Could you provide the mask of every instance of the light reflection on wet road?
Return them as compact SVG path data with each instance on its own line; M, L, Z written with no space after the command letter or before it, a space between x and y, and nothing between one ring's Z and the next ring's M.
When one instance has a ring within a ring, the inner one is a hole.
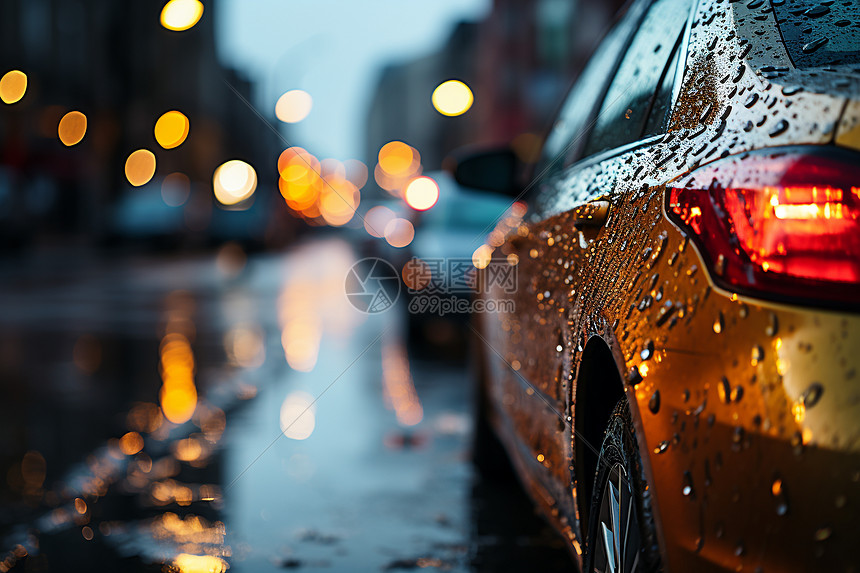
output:
M235 250L207 256L160 259L149 257L110 263L71 257L45 258L27 269L10 263L0 267L0 357L4 400L0 452L6 478L0 489L0 568L17 564L12 570L160 570L165 562L184 572L229 566L230 571L303 570L340 571L418 569L464 571L562 570L570 567L557 537L534 515L531 505L513 483L476 481L469 457L471 383L465 365L407 361L398 312L367 316L351 308L343 292L343 279L354 258L346 243L334 240L305 245L287 255L245 256ZM189 383L201 401L192 419L184 410ZM162 405L169 420L163 420L153 404ZM170 396L166 388L183 390Z

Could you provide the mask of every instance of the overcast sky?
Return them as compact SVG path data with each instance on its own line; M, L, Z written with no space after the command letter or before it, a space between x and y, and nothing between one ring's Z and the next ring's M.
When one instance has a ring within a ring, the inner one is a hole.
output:
M490 7L490 0L290 0L218 0L217 33L219 57L228 65L246 72L257 84L256 104L265 108L266 116L273 116L274 105L281 94L291 89L305 89L313 98L313 108L309 116L291 129L290 144L305 147L320 158L333 157L339 159L362 158L364 117L379 72L385 64L431 53L441 46L457 21L464 19L475 20L486 14Z

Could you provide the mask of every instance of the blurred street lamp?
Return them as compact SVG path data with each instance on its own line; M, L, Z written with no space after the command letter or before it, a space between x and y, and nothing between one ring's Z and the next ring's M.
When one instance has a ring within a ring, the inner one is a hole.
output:
M290 90L283 94L278 100L275 107L275 113L277 118L286 123L296 123L301 121L307 117L311 110L312 106L312 97L306 92L302 90Z
M188 119L185 115L178 111L173 110L163 114L157 121L154 128L154 135L157 142L165 149L170 149L175 148L182 144L188 136L190 128L190 123Z
M435 205L439 197L439 188L436 182L432 178L424 176L420 176L410 181L406 187L404 196L406 201L409 206L418 211L428 210Z
M125 165L125 174L127 179L131 185L136 187L141 186L149 182L155 173L156 165L156 159L154 154L150 151L146 149L140 149L131 153L128 158Z
M478 269L483 269L487 267L492 259L492 255L494 250L490 245L482 244L473 252L472 259L473 265Z
M203 4L198 0L171 0L164 5L162 10L160 19L162 26L171 31L185 31L195 26L202 16L204 9Z
M392 141L383 145L378 154L378 159L379 165L389 176L403 176L415 171L411 170L417 154L413 148L405 143L400 141Z
M23 98L27 88L28 79L25 73L19 70L12 70L4 74L0 80L0 100L7 104L12 104L17 102Z
M218 167L213 176L213 187L215 196L220 203L227 206L235 205L251 197L257 187L257 175L252 166L242 160L230 160Z
M434 91L431 98L433 105L438 112L447 116L457 116L462 114L469 110L473 103L474 99L472 92L466 84L458 80L448 80L439 85Z
M80 142L84 137L87 129L87 119L85 115L78 111L71 111L63 116L58 125L58 135L61 142L66 146L73 146Z

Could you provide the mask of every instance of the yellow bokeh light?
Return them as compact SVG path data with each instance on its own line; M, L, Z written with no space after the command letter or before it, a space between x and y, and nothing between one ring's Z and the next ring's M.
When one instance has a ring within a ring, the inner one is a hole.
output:
M439 85L434 91L431 98L433 105L439 113L448 116L457 116L463 114L472 106L474 99L472 92L466 84L457 80L448 80Z
M199 459L203 453L203 449L199 440L192 438L186 438L175 442L173 447L175 459L182 461L193 461Z
M312 395L299 391L294 391L286 397L280 408L280 428L286 437L297 440L307 439L312 433L315 427L315 401Z
M171 31L183 31L192 28L201 19L204 9L203 4L198 0L171 0L163 7L160 18L162 26Z
M439 188L436 182L430 177L422 176L414 179L408 184L405 190L405 199L408 205L414 209L419 211L423 211L429 209L435 205L439 196Z
M483 244L474 251L472 257L472 261L474 266L479 269L483 269L487 267L491 260L494 249L489 245Z
M150 151L146 149L142 149L132 152L129 156L125 165L125 175L130 184L134 186L141 186L149 182L154 175L156 168L156 159L154 154Z
M214 193L219 202L224 205L235 205L251 197L256 189L257 183L257 175L252 166L242 160L230 160L218 167L215 172L213 178Z
M384 235L387 242L392 246L397 248L401 248L405 247L411 243L414 237L414 228L411 222L402 218L393 218L386 226L384 230Z
M290 183L281 178L278 183L282 195L291 209L298 211L302 211L313 207L321 194L323 187L323 182L321 178L315 176L309 183L301 182Z
M191 419L197 404L197 394L196 389L193 385L173 384L165 383L160 394L160 398L164 415L169 421L177 424L181 424Z
M87 128L87 119L85 115L78 111L71 111L63 116L59 123L58 130L58 135L61 142L67 146L72 146L77 144L84 138Z
M340 226L349 222L354 215L360 201L360 195L358 190L353 184L346 180L326 179L324 187L320 196L319 205L320 213L328 225Z
M303 372L309 372L313 370L317 362L322 330L316 318L302 315L293 318L286 323L283 329L281 339L287 362L291 368Z
M224 560L218 557L209 555L194 555L185 553L181 553L174 558L173 563L180 573L223 573L227 571L228 565Z
M0 99L7 104L12 104L17 102L22 99L26 91L28 80L26 74L18 70L12 70L4 74L0 80Z
M162 340L160 350L160 370L163 382L160 394L161 407L165 417L170 421L177 424L181 424L190 420L195 411L197 404L197 392L194 382L195 362L189 341L184 335L177 332L169 332Z
M378 161L381 168L388 174L392 176L400 176L405 175L412 165L415 158L415 154L413 148L406 144L400 141L393 141L384 145L380 150L378 156Z
M303 177L309 177L315 174L319 174L321 166L319 160L309 152L300 147L289 147L282 152L278 159L278 172L283 179L290 182L299 180Z
M185 115L178 111L173 110L165 113L157 120L154 130L155 140L165 149L171 149L177 147L183 143L189 134L190 124L188 119Z
M301 121L307 117L311 110L313 102L311 96L306 92L302 90L290 90L283 94L278 100L275 107L275 113L277 118L286 123L296 123Z

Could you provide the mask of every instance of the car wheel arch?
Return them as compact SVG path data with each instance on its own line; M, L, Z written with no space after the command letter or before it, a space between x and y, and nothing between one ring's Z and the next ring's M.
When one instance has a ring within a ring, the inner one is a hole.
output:
M580 523L584 531L596 467L598 453L602 443L607 422L617 402L627 394L622 375L624 364L619 352L614 352L611 343L599 335L591 335L578 357L575 382L572 386L571 409L573 413L574 435L573 455L576 496L578 500L587 500L582 503L577 503ZM636 427L641 449L644 445L641 434L641 427L637 405L633 402L630 406L632 418ZM650 463L645 455L643 461L650 477Z
M583 538L587 538L587 527L594 476L597 468L597 459L607 422L616 404L624 395L624 386L615 358L609 345L602 337L594 335L588 340L579 357L575 386L573 386L572 407L574 418L573 452L574 456L574 483L580 527Z

